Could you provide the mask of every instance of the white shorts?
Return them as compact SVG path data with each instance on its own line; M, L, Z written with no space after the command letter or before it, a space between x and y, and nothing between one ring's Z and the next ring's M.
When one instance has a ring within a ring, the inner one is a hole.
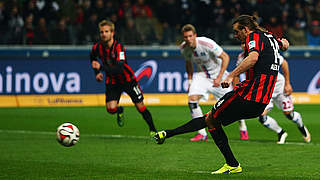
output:
M281 93L274 97L272 97L269 103L266 107L267 110L270 111L271 111L274 105L272 104L276 104L276 106L284 112L288 112L293 110L294 108L294 106L292 102L291 96L287 96L283 94L285 93Z
M209 97L209 93L213 94L213 95L217 100L221 98L223 95L232 90L232 86L231 86L228 88L222 88L221 85L218 87L213 87L213 80L205 77L207 76L204 74L206 73L200 72L193 74L193 78L189 91L188 96L195 95L202 95L201 101L202 100L208 101ZM228 74L229 73L224 73L222 80L224 80Z

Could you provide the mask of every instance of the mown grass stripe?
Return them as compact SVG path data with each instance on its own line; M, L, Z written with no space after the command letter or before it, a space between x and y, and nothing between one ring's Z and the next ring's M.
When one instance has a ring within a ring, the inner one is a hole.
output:
M115 135L97 134L81 134L81 137L89 137L108 138L117 138L121 139L125 138L132 139L150 139L150 137L148 136L138 136L120 135ZM55 135L56 133L57 132L41 131L36 131L18 130L0 130L0 133L4 133L23 134L34 134L51 135ZM284 144L289 145L301 145L303 146L308 145L312 145L319 146L320 144L319 143L315 143L293 142L287 142ZM256 140L252 140L248 141L238 140L233 139L228 141L235 142L244 142L257 143L261 143L265 144L268 143L272 143L270 142ZM185 138L182 138L176 137L174 138L169 140L180 140L178 141L184 140L185 142Z

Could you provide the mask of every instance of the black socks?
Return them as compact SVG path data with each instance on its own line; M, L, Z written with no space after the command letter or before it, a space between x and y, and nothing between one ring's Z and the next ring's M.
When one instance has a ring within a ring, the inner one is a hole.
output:
M182 134L196 131L204 128L207 127L205 120L205 119L204 115L203 117L200 117L192 119L192 120L185 124L175 129L171 130L165 130L167 134L166 133L166 138L167 138L180 134Z
M238 162L235 158L228 143L228 139L222 127L221 127L217 129L210 129L209 131L215 143L218 147L221 152L225 158L226 162L229 166L236 167L240 164Z
M149 127L150 131L152 131L157 132L157 131L155 127L153 122L151 113L147 110L149 109L145 109L143 112L140 112L142 115L144 119L147 123Z

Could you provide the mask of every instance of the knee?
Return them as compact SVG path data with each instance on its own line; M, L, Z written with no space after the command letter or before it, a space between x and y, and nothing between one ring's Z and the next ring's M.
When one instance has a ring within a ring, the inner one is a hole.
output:
M267 119L267 115L263 115L259 116L259 121L262 125L263 124L265 123Z
M117 107L113 107L115 108L106 108L107 112L111 114L115 114L117 111Z
M196 102L200 100L201 96L199 95L192 95L188 97L188 101L191 102Z
M196 109L198 106L198 102L196 101L189 101L188 104L190 110Z
M139 112L142 113L146 110L146 106L144 105L142 106L138 106L136 107Z
M293 111L289 111L287 112L283 112L286 117L290 120L293 120L294 114L294 112Z
M211 110L205 118L205 121L208 127L211 128L217 128L221 126L221 124L217 119L213 118L213 115Z
M208 116L205 117L205 122L208 126L210 122L209 113Z

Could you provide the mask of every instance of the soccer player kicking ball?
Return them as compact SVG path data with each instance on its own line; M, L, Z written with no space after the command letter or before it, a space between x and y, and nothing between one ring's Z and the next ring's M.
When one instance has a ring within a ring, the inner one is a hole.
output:
M239 76L242 72L247 72L246 80L242 82L230 92L224 95L213 107L206 117L201 117L193 119L187 123L175 129L158 132L154 137L158 144L162 144L166 138L176 135L195 131L207 127L215 143L223 155L226 161L222 168L212 172L211 174L230 174L242 172L242 168L234 156L228 142L228 139L222 127L241 119L248 119L260 116L269 102L271 98L280 65L278 59L280 55L278 50L288 50L289 44L286 39L277 40L273 36L264 29L260 27L253 16L245 15L241 15L235 19L233 23L234 37L245 43L245 59L223 80L221 84L223 88L228 88L232 82L234 77Z
M104 77L102 71L104 71L106 76L105 84L106 88L105 97L106 95L106 109L108 113L113 114L117 113L117 122L120 127L123 126L123 106L118 107L118 105L122 92L126 92L130 97L134 103L137 109L144 119L149 126L150 134L153 137L156 131L152 118L151 114L146 107L143 102L144 98L142 92L132 69L127 63L124 46L114 39L114 30L115 32L114 24L110 21L104 20L99 23L100 41L94 44L91 51L90 56L91 64L96 76L96 81L102 82ZM98 58L102 61L103 66L100 65Z

